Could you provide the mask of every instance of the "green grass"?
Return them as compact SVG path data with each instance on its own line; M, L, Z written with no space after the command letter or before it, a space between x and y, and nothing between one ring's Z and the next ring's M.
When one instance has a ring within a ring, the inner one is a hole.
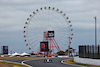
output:
M21 64L12 63L8 62L0 61L0 63L6 64L12 67L29 67Z

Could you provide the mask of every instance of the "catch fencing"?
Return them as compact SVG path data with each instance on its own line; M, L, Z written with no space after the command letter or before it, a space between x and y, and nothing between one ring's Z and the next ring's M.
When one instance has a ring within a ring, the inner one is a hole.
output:
M96 46L92 45L80 45L79 48L79 57L82 58L89 58L96 59L100 59L100 45Z

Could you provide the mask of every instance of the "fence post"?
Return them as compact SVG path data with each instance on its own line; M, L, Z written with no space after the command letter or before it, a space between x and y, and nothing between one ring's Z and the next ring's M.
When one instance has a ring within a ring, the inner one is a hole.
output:
M84 45L84 58L86 58L86 45Z
M92 53L91 46L89 46L89 57L90 59L92 54L90 53Z
M92 50L93 50L91 54L92 54L92 58L91 56L92 60L94 57L94 45L92 45Z
M82 52L81 47L83 46L79 46L79 57L83 57L81 55L81 50Z
M87 47L87 58L89 58L89 44Z
M100 45L98 45L98 57L100 60Z

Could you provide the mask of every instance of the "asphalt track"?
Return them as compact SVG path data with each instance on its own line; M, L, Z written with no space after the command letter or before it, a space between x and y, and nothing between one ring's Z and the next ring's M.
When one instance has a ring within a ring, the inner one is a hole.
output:
M35 59L31 60L26 60L22 59L24 60L21 59L6 59L6 61L17 62L18 63L22 63L24 61L24 64L31 65L33 67L81 67L79 66L66 64L61 63L62 60L68 60L70 58L52 58L52 63L44 63L43 60L44 59L40 59L36 60L37 59L33 60Z

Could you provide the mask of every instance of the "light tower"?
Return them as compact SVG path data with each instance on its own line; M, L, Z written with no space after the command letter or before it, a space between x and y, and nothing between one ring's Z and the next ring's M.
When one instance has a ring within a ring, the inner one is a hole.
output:
M96 16L94 17L95 21L95 46L97 46L97 27L96 20L97 20Z

